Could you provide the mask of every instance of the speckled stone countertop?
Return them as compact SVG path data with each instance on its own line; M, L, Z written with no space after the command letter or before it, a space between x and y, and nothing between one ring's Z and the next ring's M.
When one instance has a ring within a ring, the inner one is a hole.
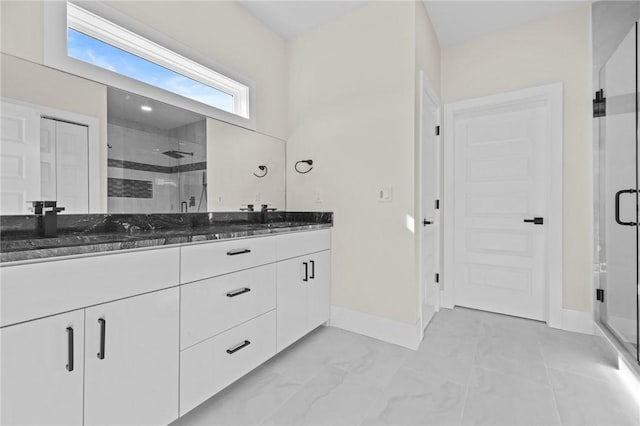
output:
M263 214L259 212L238 212L220 213L209 213L165 214L112 214L66 215L62 214L58 216L58 236L54 238L45 238L38 236L38 216L0 216L0 263L42 259L54 257L94 253L215 240L229 239L326 228L331 227L333 223L333 214L329 212L270 212Z

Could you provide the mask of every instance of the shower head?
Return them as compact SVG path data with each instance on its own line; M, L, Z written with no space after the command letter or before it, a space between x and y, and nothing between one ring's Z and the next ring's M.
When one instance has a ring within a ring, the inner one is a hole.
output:
M163 152L163 154L173 158L178 159L182 158L188 155L193 157L193 152L187 152L181 151L171 150L169 151Z

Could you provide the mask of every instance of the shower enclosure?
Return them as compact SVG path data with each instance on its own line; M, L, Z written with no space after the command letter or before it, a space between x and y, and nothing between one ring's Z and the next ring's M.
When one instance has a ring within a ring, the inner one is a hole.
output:
M108 213L187 213L207 211L207 186L206 121L204 116L131 93L108 88Z
M640 365L638 312L639 306L639 192L638 99L638 21L620 30L616 43L611 46L596 76L599 87L594 97L594 136L598 152L596 160L597 206L596 212L597 246L596 319L617 345L626 359Z

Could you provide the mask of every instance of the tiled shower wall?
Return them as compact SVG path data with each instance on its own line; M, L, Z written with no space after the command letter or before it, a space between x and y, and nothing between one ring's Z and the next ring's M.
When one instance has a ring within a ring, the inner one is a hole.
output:
M188 211L195 211L200 203L202 211L206 211L206 200L203 196L203 173L206 173L206 125L204 121L194 123L165 131L133 122L112 119L108 125L109 155L108 173L110 192L108 199L108 209L110 213L170 213L181 212L181 201L187 201ZM172 150L193 152L194 156L186 156L180 159L175 159L161 153ZM151 196L144 188L151 186Z

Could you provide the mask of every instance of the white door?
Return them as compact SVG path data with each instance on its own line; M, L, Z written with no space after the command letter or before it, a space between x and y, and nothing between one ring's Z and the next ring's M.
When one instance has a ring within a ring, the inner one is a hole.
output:
M88 130L86 126L60 121L56 121L56 181L57 205L65 208L65 213L89 213L89 185Z
M85 386L84 425L166 425L178 417L179 327L179 288L172 288L161 291L96 306L86 309Z
M57 183L56 174L57 170L56 163L56 121L51 119L41 118L40 125L40 179L41 189L40 189L42 200L57 200L57 196L56 187Z
M436 207L436 201L439 197L440 174L439 127L439 106L438 101L434 94L424 86L424 76L423 83L421 110L421 217L419 223L421 231L421 261L422 325L425 328L439 307L439 284L436 280L436 275L439 271L440 232L439 211Z
M4 215L17 214L29 214L29 201L40 200L40 143L39 139L40 117L37 110L2 101L0 113L0 176L0 214Z
M2 389L0 410L1 416L0 423L4 425L59 425L63 426L82 425L83 416L84 340L84 310L80 310L3 328L0 332Z
M522 98L514 91L507 103L499 96L476 99L468 109L458 108L446 130L451 132L453 163L453 206L453 267L450 271L455 291L455 304L473 308L539 320L546 319L547 248L546 243L549 221L550 167L551 161L549 104L523 91Z

